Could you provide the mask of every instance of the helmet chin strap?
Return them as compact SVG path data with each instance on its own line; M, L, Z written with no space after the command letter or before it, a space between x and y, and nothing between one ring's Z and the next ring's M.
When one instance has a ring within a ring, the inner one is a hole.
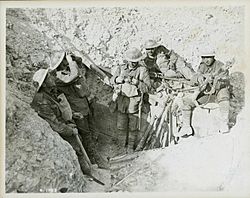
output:
M132 61L129 65L129 69L133 69L137 68L138 64L138 62L135 63L137 64L133 64Z
M157 58L151 55L147 54L148 58L152 59L156 59Z

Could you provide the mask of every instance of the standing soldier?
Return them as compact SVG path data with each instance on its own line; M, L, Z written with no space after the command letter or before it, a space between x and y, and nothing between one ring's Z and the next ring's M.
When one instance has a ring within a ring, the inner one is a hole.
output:
M140 120L141 115L140 114L142 104L143 100L143 95L149 91L150 85L150 80L148 72L146 68L142 66L139 62L143 59L143 55L139 49L135 48L131 48L125 52L125 59L128 63L117 68L112 78L111 79L111 83L115 86L115 91L113 100L117 101L116 102L117 108L117 127L120 134L118 135L128 134L128 138L125 144L127 148L127 152L133 152L138 133L138 127Z
M67 55L63 52L61 56L64 58L59 58L58 62L54 65L52 69L55 70L57 78L56 81L57 88L60 92L64 93L69 103L73 113L73 118L79 130L79 134L81 135L84 147L85 147L88 154L93 165L97 163L99 168L108 168L108 165L97 152L96 148L96 144L94 142L90 124L91 120L90 114L91 115L89 104L88 97L90 93L88 89L84 75L85 74L81 75L85 69L81 59L77 57L72 54L67 54ZM79 66L83 67L80 70Z
M80 148L75 137L74 136L78 134L78 130L77 130L76 126L72 120L72 113L70 108L67 102L60 103L60 96L57 91L55 81L55 77L50 73L48 69L40 69L34 74L33 79L36 84L37 91L30 106L38 113L38 115L42 118L48 122L53 130L59 134L63 139L70 143L70 144L76 152L82 171L86 174L90 174L88 165L83 153Z

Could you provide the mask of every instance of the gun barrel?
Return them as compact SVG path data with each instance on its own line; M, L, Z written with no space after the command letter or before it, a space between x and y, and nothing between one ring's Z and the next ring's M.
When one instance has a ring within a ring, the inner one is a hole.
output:
M158 78L166 80L177 81L182 82L186 82L191 81L189 79L181 78L171 77L167 77L162 74L163 73L154 72L150 72L150 74L149 74L151 78Z

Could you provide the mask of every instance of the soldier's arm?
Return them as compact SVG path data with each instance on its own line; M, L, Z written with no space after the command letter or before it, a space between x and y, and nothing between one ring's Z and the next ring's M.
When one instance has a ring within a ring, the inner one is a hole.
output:
M198 67L197 71L193 76L191 79L191 81L194 85L201 84L204 80L205 79L204 76L204 65L202 62Z
M169 63L170 67L174 65L175 65L176 62L178 58L178 55L173 51L171 51L170 54Z
M69 126L68 126L63 122L59 121L54 113L54 111L52 110L50 102L43 97L43 95L39 94L38 94L34 100L36 100L35 101L32 106L38 114L38 115L49 123L52 129L62 135L69 136L71 136L73 133L73 128Z
M200 74L204 74L204 71L205 67L204 63L200 63L199 67L198 65L197 73Z
M86 79L80 78L79 79L74 85L75 89L75 90L79 97L81 98L85 97L89 97L90 95L90 91L85 80Z
M121 69L118 65L117 67L114 67L112 71L112 75L113 75L110 80L110 83L113 85L121 83L120 81L119 83L119 78L117 82L117 78L119 77L121 73Z
M224 63L217 61L217 70L215 72L214 76L215 78L218 77L218 79L223 80L227 80L229 77L229 71L227 67Z
M139 88L143 93L148 92L151 87L150 77L148 72L146 68L144 67L140 67L140 71L139 82L138 86Z

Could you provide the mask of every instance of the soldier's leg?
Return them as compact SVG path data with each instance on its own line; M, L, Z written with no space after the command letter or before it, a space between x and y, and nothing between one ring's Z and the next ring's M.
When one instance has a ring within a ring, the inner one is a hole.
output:
M182 125L180 130L175 136L177 137L188 136L193 134L193 129L191 125L192 117L192 109L193 109L195 105L194 104L194 99L192 93L188 93L188 94L183 95L179 102L177 102L179 107L181 111L181 119Z
M97 164L99 168L107 168L109 167L107 162L103 159L99 153L98 153L96 144L93 139L92 135L92 131L90 130L89 125L88 117L84 117L86 118L76 121L78 129L79 129L79 133L82 138L83 145L89 157L92 164Z
M89 126L89 122L88 117L83 118L83 119L76 121L77 125L79 128L79 134L81 135L83 144L90 159L92 164L97 164L99 168L107 168L109 167L107 161L104 160L106 159L103 159L97 150L97 148L96 144L93 139L91 130L90 130Z
M129 153L133 152L136 146L135 144L137 140L138 132L138 115L136 114L128 114L129 120L129 125L128 129L129 127L128 139L127 152Z
M219 91L217 95L217 100L219 104L220 112L220 118L219 116L220 122L220 131L221 133L225 133L229 132L229 111L230 107L229 98L229 93L228 88L224 88L220 90Z
M95 153L95 145L93 141L91 132L89 128L88 118L86 115L84 118L75 120L79 133L79 134L81 137L84 148L85 148L88 155L90 159L92 164L95 164L96 162L94 157Z
M117 111L117 137L122 146L125 147L127 143L127 139L128 127L128 114L124 113L121 113L120 111Z

